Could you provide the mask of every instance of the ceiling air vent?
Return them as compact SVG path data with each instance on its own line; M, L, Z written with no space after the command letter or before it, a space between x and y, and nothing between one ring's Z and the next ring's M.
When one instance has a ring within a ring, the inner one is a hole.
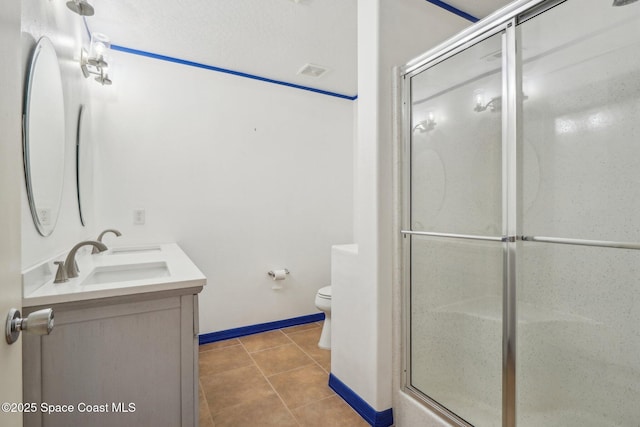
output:
M329 70L323 66L312 64L305 64L298 72L297 74L318 78L325 74Z

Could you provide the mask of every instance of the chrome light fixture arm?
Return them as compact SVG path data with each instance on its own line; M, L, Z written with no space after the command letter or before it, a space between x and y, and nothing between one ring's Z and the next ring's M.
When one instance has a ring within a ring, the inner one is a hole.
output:
M81 49L81 54L80 63L83 74L85 78L89 78L92 75L96 76L94 79L103 85L111 85L112 82L108 74L108 69L109 65L107 59L111 44L109 38L105 35L101 33L92 33L89 50Z
M81 69L85 78L88 78L92 75L96 75L95 80L103 85L111 85L112 82L108 75L108 63L105 61L103 56L96 58L90 58L85 49L82 49L81 54Z

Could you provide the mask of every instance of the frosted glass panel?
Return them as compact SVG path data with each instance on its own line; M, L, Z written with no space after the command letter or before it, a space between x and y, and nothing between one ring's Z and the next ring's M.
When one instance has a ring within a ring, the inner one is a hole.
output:
M411 248L411 385L459 416L478 426L501 426L502 322L502 293L503 247L501 243L451 240L412 236Z
M640 251L530 243L523 243L520 249L518 304L517 376L518 392L518 427L560 426L565 427L590 427L637 426L640 422L640 301Z
M524 234L597 240L640 241L640 143L640 2L613 8L609 0L578 0L566 2L520 25L523 57L523 91L526 97L523 103Z
M526 235L611 241L640 242L640 56L640 2L613 8L610 1L590 0L570 0L520 25L523 60L523 159L522 232ZM640 292L639 280L640 251L550 244L522 243L518 249L517 316L517 427L559 426L568 427L638 426L640 418Z
M411 225L413 230L497 236L501 234L501 164L502 160L501 149L502 107L501 34L497 34L442 62L413 77L411 81L412 112L411 117Z

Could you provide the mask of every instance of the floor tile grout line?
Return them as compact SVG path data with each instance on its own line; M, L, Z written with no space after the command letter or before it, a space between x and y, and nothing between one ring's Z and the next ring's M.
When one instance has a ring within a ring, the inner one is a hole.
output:
M256 366L259 371L260 369L255 362L248 352L244 347L240 341L239 344L231 346L221 347L220 350L227 349L233 347L242 346L244 351L246 352L250 359L251 363L246 365L238 366L233 368L218 372L206 375L203 375L202 371L199 368L198 379L199 385L202 389L203 394L204 394L208 412L213 425L215 426L214 418L213 413L210 408L208 399L203 387L201 379L204 377L208 377L220 375L227 373L234 370L245 368L252 365ZM260 373L264 376L264 375L260 370ZM217 348L212 350L218 350ZM205 353L210 351L206 351Z
M236 366L225 370L212 373L208 374L202 374L202 372L199 373L199 379L201 380L204 378L216 377L217 376L226 374L240 369L247 368L247 367L255 365L255 364L252 358L249 363L245 365Z
M319 398L301 405L293 407L289 407L289 405L285 402L284 402L287 407L292 411L314 403L337 395L333 390L329 388L330 394L324 397ZM304 365L300 367L296 368L266 377L265 377L271 384L270 378L281 374L288 373L305 368L309 367L314 365L309 363L308 365ZM271 386L275 389L273 385Z
M314 358L301 347L294 341L290 339L291 343L260 350L255 352L250 352L245 348L245 349L256 365L266 379L273 376L289 372L306 367L314 364L320 367L324 372L328 374L326 370L319 364L315 358ZM264 351L285 346L292 344L296 346L301 352L311 360L311 362L307 364L303 365L284 371L275 373L268 376L264 373L255 360L251 355L260 353Z
M226 369L222 370L216 370L213 372L207 373L203 373L203 370L199 368L199 379L206 377L214 376L228 372L237 369L249 366L249 364L245 365L241 365ZM200 365L201 360L200 358L202 354L210 353L214 352L218 350L226 350L237 347L241 346L247 355L249 355L248 351L244 347L241 343L240 344L231 346L224 347L217 349L209 351L203 352L198 353L198 364ZM254 359L250 358L252 364Z
M293 412L293 409L301 408L311 404L331 398L336 396L335 392L328 396L323 397L296 408L290 408L271 382L263 370L258 364L253 356L267 350L270 350L292 344L312 361L307 364L271 375L271 377L311 366L315 365L319 367L325 374L329 375L330 371L326 370L321 363L292 338L293 336L311 331L323 326L316 323L317 327L308 328L289 334L285 333L282 329L277 329L281 334L287 337L289 343L266 348L253 352L249 351L246 345L242 342L241 337L229 339L237 340L236 344L211 349L198 353L207 353L212 351L228 349L233 347L242 346L242 348L249 357L251 363L245 366L255 366L285 407L287 411L292 417L298 426L301 426L302 421L297 418ZM205 393L205 399L210 418L213 423L213 416ZM272 331L266 331L255 335L257 335ZM202 385L199 378L199 386L202 387Z
M298 346L301 350L306 355L311 358L311 359L321 370L327 374L327 376L330 374L316 359L309 354L303 349L299 346Z
M301 409L306 407L317 403L321 401L327 400L336 397L340 397L335 393L332 394L315 400L311 402L306 403L295 408L292 409Z
M206 346L208 345L226 341L234 340L238 343L222 347L218 347L207 350L199 350L199 353L204 353L208 352L236 346L241 345L241 338L257 335L263 334L267 332L273 332L271 331L266 331L240 337L233 338L229 338L224 340L214 342L200 345L201 346ZM306 332L313 329L317 329L322 327L314 322L315 327L304 329L294 332L288 333L281 329L276 330L280 332L291 341L294 342L290 337L290 335L298 334L302 332ZM288 327L288 328L293 328L297 326ZM258 351L266 350L267 349L262 349Z
M264 376L265 379L274 391L287 410L294 420L299 426L301 426L300 422L292 411L284 400L280 394L275 388L273 384L271 382L268 377Z
M271 375L267 376L265 373L264 377L268 379L277 375L288 373L304 368L314 365L313 360L311 362L304 365L301 365L297 367L284 371L275 373Z
M322 366L318 360L310 354L308 353L300 346L296 343L296 345L298 345L298 348L312 360L313 360L314 363L327 374L327 382L330 373Z
M248 353L251 354L255 354L263 352L268 350L272 350L277 348L286 346L291 344L293 343L285 343L287 344L276 345L271 347L265 348L259 349L261 350L251 351L247 350Z
M215 425L213 421L213 416L210 409L208 400L201 383L200 379L198 379L199 392L202 392L205 401L207 413L212 425ZM198 416L199 418L199 413Z
M316 326L299 330L294 332L286 332L283 330L281 330L284 334L288 336L289 335L296 334L298 333L320 328L320 326L317 326L316 324ZM297 326L294 326L290 328L293 328ZM299 324L298 326L300 326Z
M320 362L295 341L289 337L280 330L279 331L285 336L289 339L289 343L266 348L251 352L247 348L245 344L240 340L238 338L238 344L233 345L200 352L198 353L207 353L213 351L221 350L239 346L242 346L246 353L249 355L255 354L281 347L293 344L308 357L315 363L325 372L330 375L330 372L326 370ZM300 332L305 332L309 330L305 330Z
M292 340L297 347L308 357L312 360L328 375L331 373L325 369L312 355L305 351L305 349L301 347L298 343Z
M298 426L302 426L298 420L289 408L285 401L280 395L268 378L253 357L252 354L247 351L245 346L245 350L255 365L276 395L280 400L287 411L291 416ZM245 345L241 343L244 346Z
M238 339L238 344L235 344L227 346L214 348L207 350L198 351L198 353L207 353L213 351L221 350L233 347L240 345L240 341Z
M333 394L316 400L305 404L295 408L294 409L298 410L325 400L336 398L341 402L358 417L362 418L362 417L359 413L341 398L338 394L334 392Z
M287 336L300 334L316 329L322 329L319 327L315 328L311 328L294 332L287 334L285 333Z
M247 349L245 344L240 341L245 347L245 351L246 349L247 353L252 354L259 353L264 351L269 350L287 345L294 343L286 334L282 334L285 336L289 339L290 342L285 344L281 344L272 346L273 347L262 348L258 350L252 352Z

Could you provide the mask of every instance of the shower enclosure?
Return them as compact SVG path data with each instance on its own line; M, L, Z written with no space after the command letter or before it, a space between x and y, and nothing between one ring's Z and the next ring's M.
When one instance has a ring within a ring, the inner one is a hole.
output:
M517 1L405 66L400 73L402 115L402 244L405 333L405 389L459 426L577 427L640 426L640 3L602 0L530 1Z

